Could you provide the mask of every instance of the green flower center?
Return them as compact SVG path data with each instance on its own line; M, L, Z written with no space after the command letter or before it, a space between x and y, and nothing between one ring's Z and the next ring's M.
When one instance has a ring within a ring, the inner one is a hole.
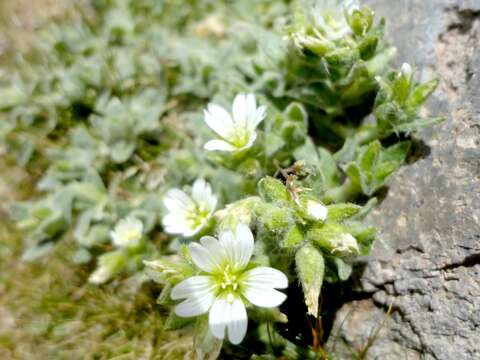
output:
M209 217L210 211L206 203L197 203L196 205L192 206L192 207L188 212L187 219L188 223L192 229L193 229L199 226Z
M122 234L126 242L130 242L134 240L136 240L141 237L141 232L136 229L131 229L127 231L126 231Z
M229 142L233 145L238 148L241 148L248 144L248 142L250 138L250 133L246 128L242 126L243 127L237 127L232 135L229 140Z
M240 277L241 273L229 264L227 264L224 268L223 272L218 273L215 277L216 282L218 285L219 296L225 297L228 302L232 302L241 295L240 291L241 287Z

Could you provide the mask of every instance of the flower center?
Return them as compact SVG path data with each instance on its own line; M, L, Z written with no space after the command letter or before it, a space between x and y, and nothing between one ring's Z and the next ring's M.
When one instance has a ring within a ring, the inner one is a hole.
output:
M191 228L193 229L201 225L205 219L209 217L210 211L206 203L197 203L196 205L192 206L192 208L188 210L187 220Z
M249 132L245 127L241 126L242 127L236 127L234 132L229 140L231 144L238 148L240 148L244 146L248 143L250 137L250 133Z
M123 234L124 240L127 242L138 239L141 235L141 233L136 229L132 229L125 231Z
M228 291L229 293L227 296L228 299L228 295L232 295L232 292L235 292L238 288L239 284L238 283L238 277L237 275L233 270L229 263L225 268L223 274L223 280L222 278L221 286L222 290Z

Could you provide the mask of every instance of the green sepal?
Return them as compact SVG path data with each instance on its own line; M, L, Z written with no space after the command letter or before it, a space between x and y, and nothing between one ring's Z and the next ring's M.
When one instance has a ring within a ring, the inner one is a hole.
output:
M352 217L356 215L360 212L362 208L361 206L349 203L345 203L341 204L327 205L328 213L327 217L328 221L339 222Z
M301 230L295 225L294 225L288 229L283 238L280 244L281 247L289 249L297 246L304 241L305 237Z
M167 331L172 331L181 329L195 322L195 318L189 317L191 318L181 317L177 316L173 311L171 311L164 323L163 328Z
M198 317L195 326L194 344L195 360L216 360L221 352L223 341L215 338L209 329L208 318L207 316Z

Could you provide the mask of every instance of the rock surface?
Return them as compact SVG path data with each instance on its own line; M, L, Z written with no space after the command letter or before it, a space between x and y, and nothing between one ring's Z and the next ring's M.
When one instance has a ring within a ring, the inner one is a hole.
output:
M341 353L339 359L348 359L351 349L367 348L369 338L375 338L365 358L390 360L405 359L471 360L480 358L480 0L441 0L367 0L378 15L387 18L387 37L398 47L400 60L415 64L423 80L431 78L435 72L442 78L441 84L427 107L429 114L446 116L447 121L440 126L421 132L416 136L426 144L422 158L398 171L391 180L389 194L368 220L379 228L381 232L358 285L359 298L365 299L344 304L337 314L329 345ZM391 305L391 313L387 316L387 310Z

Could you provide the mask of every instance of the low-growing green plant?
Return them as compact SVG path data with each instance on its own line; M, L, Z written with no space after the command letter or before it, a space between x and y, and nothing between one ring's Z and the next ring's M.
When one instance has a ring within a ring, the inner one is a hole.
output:
M437 80L419 84L409 64L395 70L390 64L397 51L383 40L384 20L376 21L373 10L354 1L318 0L315 5L288 1L141 1L92 0L95 15L75 24L59 24L49 28L33 52L18 59L17 72L0 77L1 142L20 165L43 173L37 184L39 196L30 201L11 204L10 213L19 228L26 230L28 248L22 257L30 261L50 251L63 237L73 238L78 247L71 259L78 264L97 263L88 281L99 285L115 278L131 277L142 283L150 279L162 285L158 303L171 311L164 328L173 330L190 326L194 334L194 350L198 359L214 359L222 352L243 352L258 359L313 359L329 357L323 348L321 294L323 283L341 283L350 278L357 257L369 254L377 230L362 221L377 202L375 197L410 154L413 131L442 122L442 118L421 118L418 110L437 86ZM303 329L283 330L294 316L305 316L321 326L312 326L314 342L308 343L296 335ZM305 310L289 306L283 288L290 297L303 297Z

